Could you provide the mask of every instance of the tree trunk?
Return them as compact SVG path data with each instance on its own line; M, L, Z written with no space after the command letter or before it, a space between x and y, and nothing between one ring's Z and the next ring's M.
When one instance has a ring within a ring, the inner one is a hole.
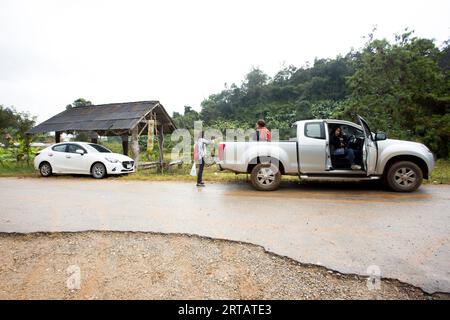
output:
M159 156L160 166L160 172L163 173L164 157L164 148L163 150L164 143L164 139L163 126L162 123L158 132L159 136L159 140L158 138L160 152Z
M31 136L27 134L26 133L24 140L25 138L25 144L26 158L27 164L29 167L30 163L30 151L31 145L30 147L31 141Z
M132 158L134 159L136 168L138 167L139 148L139 144L138 137L139 139L138 125L136 125L131 131L132 135L131 136L131 144Z

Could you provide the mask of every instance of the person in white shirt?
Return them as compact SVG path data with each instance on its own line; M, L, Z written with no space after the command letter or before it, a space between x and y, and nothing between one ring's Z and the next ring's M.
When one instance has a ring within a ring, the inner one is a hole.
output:
M202 181L203 171L205 163L206 149L206 145L212 144L211 143L211 141L204 138L204 131L201 131L201 132L198 139L196 143L198 154L199 168L197 176L197 187L201 187L205 186L204 182Z

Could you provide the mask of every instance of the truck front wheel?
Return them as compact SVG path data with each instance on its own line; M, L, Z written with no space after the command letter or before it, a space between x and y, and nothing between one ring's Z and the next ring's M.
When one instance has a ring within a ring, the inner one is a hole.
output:
M422 171L419 166L412 162L408 161L401 161L393 164L389 167L387 173L385 177L386 182L389 188L394 191L401 192L411 192L417 189L422 183L423 179L423 175Z
M253 169L251 173L251 180L252 184L257 190L264 191L271 191L275 190L279 187L281 180L281 174L278 168L274 164L270 163L261 163L256 165Z

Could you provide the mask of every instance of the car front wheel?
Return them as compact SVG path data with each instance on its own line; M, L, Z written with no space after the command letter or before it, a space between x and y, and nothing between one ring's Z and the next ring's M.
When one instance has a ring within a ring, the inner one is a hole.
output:
M394 191L401 192L411 192L417 189L422 183L423 179L423 175L422 171L419 166L412 162L408 161L399 161L401 162L394 163L388 170L386 177L386 182L389 188Z
M91 174L94 178L99 179L101 179L105 177L106 175L106 167L101 163L96 163L92 166L91 170Z

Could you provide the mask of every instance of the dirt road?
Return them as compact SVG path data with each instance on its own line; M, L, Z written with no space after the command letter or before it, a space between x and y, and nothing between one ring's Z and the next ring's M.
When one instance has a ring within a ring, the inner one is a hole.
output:
M25 235L11 234L0 234L0 299L449 299L450 295L436 294L431 296L423 293L420 289L392 280L375 281L368 286L366 278L353 275L342 275L321 267L302 265L292 260L268 253L258 246L221 240L206 239L195 236L118 232L80 232L73 233L29 234Z
M396 279L422 288L428 292L450 292L450 186L424 186L418 192L410 194L400 194L381 191L371 186L357 184L309 185L286 184L277 192L265 193L255 191L247 184L216 184L200 189L188 183L124 181L108 180L97 181L88 178L70 179L59 177L48 179L24 179L6 178L0 179L0 232L71 231L100 230L129 231L194 234L214 238L241 241L260 245L269 251L301 262L324 266L342 273L351 273L365 275L372 272L380 272L382 277Z

